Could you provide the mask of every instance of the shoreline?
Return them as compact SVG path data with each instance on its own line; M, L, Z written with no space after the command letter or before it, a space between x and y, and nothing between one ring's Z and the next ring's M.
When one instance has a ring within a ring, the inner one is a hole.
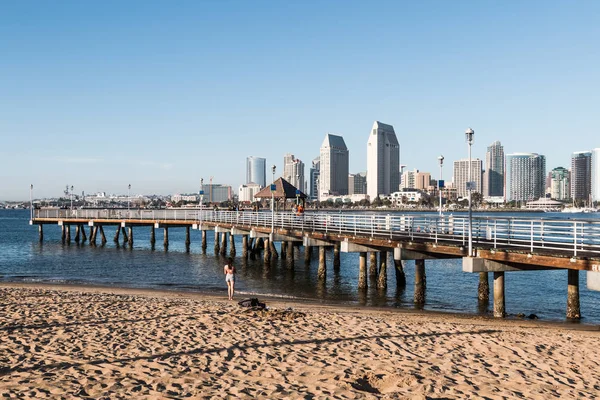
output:
M187 290L148 288L136 288L130 287L97 285L38 282L0 282L0 288L46 289L72 292L97 293L166 298L182 298L196 300L202 300L221 301L237 305L237 302L245 298L258 297L261 302L265 302L268 307L281 308L320 310L332 312L353 312L361 314L384 313L435 318L443 320L454 319L466 322L473 323L477 321L503 325L510 324L514 326L531 328L540 327L593 332L600 331L600 324L590 324L580 321L568 321L546 320L509 317L500 319L485 315L472 314L461 312L400 308L355 305L351 304L322 302L314 299L284 298L272 295L241 294L237 292L233 302L227 301L226 289L223 289L224 294Z

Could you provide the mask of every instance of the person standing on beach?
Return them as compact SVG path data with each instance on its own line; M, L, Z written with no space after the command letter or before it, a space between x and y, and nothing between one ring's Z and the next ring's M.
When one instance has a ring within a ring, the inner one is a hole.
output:
M235 276L236 270L233 264L233 259L229 256L227 265L225 265L224 270L225 278L228 288L228 296L229 300L233 300L235 280Z

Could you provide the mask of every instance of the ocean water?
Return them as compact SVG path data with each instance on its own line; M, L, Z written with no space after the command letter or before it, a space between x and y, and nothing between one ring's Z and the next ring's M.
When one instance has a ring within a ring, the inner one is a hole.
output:
M156 230L156 249L150 249L150 228L134 228L134 247L118 246L112 241L116 227L104 227L108 242L105 246L76 245L73 241L71 245L61 244L59 225L44 225L44 242L39 243L37 226L29 226L29 210L0 210L0 281L21 282L41 282L194 291L227 294L223 273L225 258L214 254L213 232L207 232L207 254L201 253L201 233L191 229L191 251L185 252L185 228L170 228L169 233L170 248L166 252L162 245L162 230ZM275 297L314 301L331 304L348 304L369 307L383 307L413 309L414 262L407 262L405 271L407 283L404 288L396 288L393 265L388 268L388 289L384 292L377 291L372 281L366 294L357 290L358 272L358 253L341 253L341 267L339 272L333 271L333 253L327 252L327 282L321 283L317 280L318 252L314 248L312 265L305 266L303 247L295 251L296 260L292 269L283 259L272 262L270 267L266 267L261 259L244 261L241 257L241 237L236 237L237 297L270 295ZM510 317L518 313L535 314L542 320L565 321L567 294L567 271L550 271L506 272L505 277L506 310ZM493 307L492 300L485 308L477 303L478 274L463 273L461 260L426 260L427 289L424 310L489 315ZM582 322L588 324L600 324L600 292L586 290L586 273L580 273L580 294ZM576 214L536 214L535 217L575 218ZM599 216L586 214L584 218L598 218ZM490 273L490 287L493 281ZM520 217L528 216L519 212Z

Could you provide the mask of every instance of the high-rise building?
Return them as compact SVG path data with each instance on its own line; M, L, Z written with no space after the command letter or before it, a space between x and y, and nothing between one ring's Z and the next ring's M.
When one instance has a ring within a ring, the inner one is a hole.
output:
M591 182L592 202L600 202L600 148L596 148L592 150L591 171Z
M514 153L506 156L506 192L505 196L507 201L529 201L538 199L545 196L545 191L546 162L545 156L534 153Z
M313 201L319 201L318 192L319 190L318 185L320 170L320 158L316 157L312 162L312 166L309 171L310 199Z
M483 195L488 197L493 196L504 196L504 181L505 165L504 150L500 141L495 141L487 148L486 157L486 171L485 175L486 179L484 186L486 190Z
M246 184L253 183L259 184L261 188L266 186L266 159L252 156L248 156L246 162Z
M288 153L284 157L284 169L283 178L293 185L295 187L303 192L305 191L305 184L304 186L305 178L304 174L305 168L304 163L300 160L295 158L293 154Z
M552 199L557 200L566 200L570 199L570 173L568 169L562 167L558 167L553 169L550 173L550 195Z
M330 196L348 195L349 152L344 141L343 137L327 133L320 149L320 165L319 188L319 198Z
M416 169L412 171L404 171L403 169L401 176L401 182L400 189L414 189L416 184L416 175L419 171Z
M588 151L582 151L580 152L573 152L571 159L571 194L573 200L578 200L589 201L591 193L591 170L592 152Z
M252 183L240 186L238 194L238 200L241 202L247 202L251 203L255 201L254 197L261 189L259 185L255 183Z
M356 174L349 174L348 181L349 186L348 193L349 195L358 194L367 194L367 182L366 173L358 173Z
M427 190L430 185L431 187L431 174L428 172L421 172L417 170L416 170L414 182L414 188L416 189L423 190Z
M462 160L454 161L454 168L453 173L454 185L456 188L458 197L468 197L467 184L469 176L469 159L464 159ZM471 159L471 181L476 183L473 191L482 194L482 160L478 159Z
M399 144L393 126L375 121L369 136L367 147L367 193L372 201L379 195L388 195L399 190L400 182L400 151Z

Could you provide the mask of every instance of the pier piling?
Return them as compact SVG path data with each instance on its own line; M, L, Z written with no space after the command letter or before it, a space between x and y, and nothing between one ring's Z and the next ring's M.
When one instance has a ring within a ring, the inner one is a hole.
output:
M370 258L369 273L369 277L374 278L378 277L377 276L377 267L378 269L377 260L377 252L370 252Z
M242 258L244 259L248 259L248 235L242 235ZM204 234L204 231L203 232Z
M425 301L425 291L426 287L425 268L425 260L421 259L422 260L415 260L415 268L414 299L414 303L419 304L423 304Z
M568 287L567 310L567 319L578 320L581 318L580 304L579 291L579 270L568 270Z
M220 240L221 240L220 250L220 254L223 256L225 256L227 251L227 233L225 232L221 232L221 236Z
M304 259L305 265L310 265L312 258L312 246L305 246L304 249Z
M490 290L489 286L488 273L486 272L480 272L479 274L478 297L479 301L482 302L489 302L489 294Z
M134 241L133 234L133 228L131 226L128 228L129 232L128 243L131 249L133 246Z
M61 240L64 245L66 238L66 229L64 224L62 225L61 226Z
M124 245L129 242L129 240L125 226L121 228L123 237L123 243ZM95 233L94 235L94 240L95 238Z
M165 226L163 229L163 245L165 250L168 250L169 244L169 236L168 227Z
M287 257L287 242L282 240L280 250L281 258L286 259Z
M340 270L340 242L336 242L334 245L333 250L333 268L336 272Z
M230 257L234 258L236 256L235 237L233 234L230 234L229 238L230 238L229 242L230 246L230 252L229 250Z
M66 228L66 242L69 246L71 243L71 225L67 225Z
M359 255L359 270L358 289L361 290L365 290L368 288L367 269L367 253L365 252L360 252Z
M271 258L276 259L280 258L278 252L274 243L274 241L270 241L270 244Z
M119 239L121 228L122 227L118 226L117 227L114 237L113 241L116 243L119 243ZM91 231L90 233L90 242L91 240Z
M404 268L404 262L401 258L401 249L395 247L393 254L394 267L395 271L396 283L397 288L402 288L406 286L406 278Z
M319 246L319 263L317 275L319 280L324 281L326 280L326 247L324 246Z
M150 240L151 248L154 249L156 241L155 229L154 225L151 226L150 235Z
M190 226L186 226L186 237L185 242L186 252L189 252L190 250L191 241L190 234Z
M43 240L44 235L43 232L43 226L44 225L40 224L38 225L39 241L40 242L44 241Z
M266 264L270 263L271 257L270 240L267 238L265 238L264 241L264 255L263 253L264 259L264 263Z
M382 251L380 257L380 267L378 276L377 289L380 290L386 290L387 288L387 272L388 252L386 251Z
M501 318L505 318L505 304L504 287L505 283L504 276L504 272L494 272L494 281L493 285L494 297L494 309L493 313L494 317Z
M79 224L77 224L76 227L76 232L74 240L78 245L80 241L80 231L81 229Z
M104 230L102 225L100 225L99 228L101 236L101 244L104 245L106 244L107 240L105 235Z
M82 237L81 242L81 243L85 243L87 240L86 232L85 231L85 227L84 225L80 225L81 237Z

